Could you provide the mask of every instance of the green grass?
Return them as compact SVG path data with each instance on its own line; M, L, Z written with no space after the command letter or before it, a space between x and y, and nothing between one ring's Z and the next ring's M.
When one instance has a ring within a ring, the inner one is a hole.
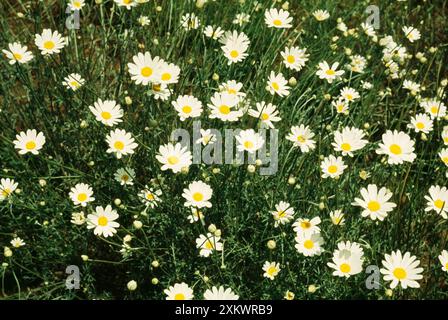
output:
M44 1L7 0L0 3L0 49L15 41L27 45L36 57L26 65L9 65L3 54L0 63L0 177L16 179L22 192L0 203L0 246L8 246L14 235L21 237L27 245L14 250L11 258L1 256L0 261L9 265L1 270L1 299L66 299L165 299L164 289L177 282L185 282L194 287L196 299L212 285L231 287L242 299L282 299L287 290L293 291L297 299L386 299L387 282L382 281L379 290L365 289L365 271L348 279L334 277L328 265L337 242L349 240L362 243L365 254L365 265L381 265L384 255L394 250L409 251L419 259L424 270L419 289L395 289L393 299L446 299L448 282L437 257L447 246L447 221L434 213L424 212L429 186L446 184L445 169L437 154L443 147L440 133L447 120L437 120L426 141L406 127L412 114L422 112L416 99L401 87L404 79L416 81L426 88L421 96L434 97L447 73L447 1L374 2L380 7L380 29L377 36L390 35L412 54L424 52L427 63L411 58L400 68L407 73L402 79L390 80L384 72L381 48L360 31L359 26L368 17L364 12L370 1L289 1L294 27L285 31L266 28L263 11L272 5L272 0L259 0L262 10L254 11L254 1L219 1L207 3L203 9L196 8L193 1L182 0L150 1L131 10L121 9L108 0L99 5L91 1L81 10L80 30L68 30L65 26L65 1ZM168 142L171 131L177 128L192 129L192 120L181 122L169 101L182 94L192 94L203 102L202 126L212 128L257 128L257 120L247 115L233 124L207 118L207 104L220 82L238 80L251 100L272 102L278 106L282 120L275 125L279 130L279 171L270 177L249 173L245 166L222 165L217 175L211 171L218 166L192 165L187 175L162 172L155 156L160 145ZM145 50L181 67L180 79L168 101L154 100L145 87L133 83L126 67L134 55ZM118 234L102 240L84 226L70 224L71 213L77 211L68 195L71 187L80 182L90 184L97 200L84 211L88 214L97 205L113 204L114 199L121 198L122 205L115 207L120 215ZM296 209L296 218L320 216L325 251L321 256L305 257L294 249L294 233L290 224L276 228L269 212L283 199ZM123 122L118 127L132 133L139 145L134 155L119 159L106 152L105 136L111 130L95 120L88 107L99 98L116 100L124 109ZM348 167L339 180L321 179L320 156L334 154L332 131L347 126L365 127L369 144L352 158L343 157ZM387 187L395 194L391 200L399 205L383 222L376 223L360 215L361 209L350 204L368 182ZM389 166L375 152L383 134L387 129L405 131L414 139L417 158L412 164ZM203 26L208 24L245 32L251 40L248 57L242 62L228 66L219 44L203 35ZM205 224L188 222L182 191L190 182L203 179L213 188L212 208L206 210ZM364 74L344 74L347 81L330 84L316 76L317 64L322 61L349 63L344 47L369 59ZM57 30L69 38L69 44L58 54L44 58L34 44L34 36L45 28ZM39 156L19 155L12 144L18 132L34 128L44 133L47 140ZM212 223L222 230L225 251L203 258L198 255L194 240ZM314 130L317 147L313 152L302 154L285 139L291 127L302 123ZM362 98L351 105L349 116L337 115L324 94L336 97L345 85L358 89ZM310 58L303 70L294 73L282 64L280 53L288 44L307 48ZM298 80L288 97L271 96L265 88L268 75L273 70ZM137 194L153 178L158 179L163 192L161 206L146 211ZM65 289L65 267L78 264L81 271L81 290ZM136 170L135 185L124 188L114 180L114 172L125 165ZM87 83L75 94L61 84L65 76L75 72L81 74ZM201 21L200 29L187 32L180 27L181 15L193 11ZM265 260L280 262L282 270L273 282L263 277L261 268ZM414 25L422 34L422 39L410 44L400 29L404 25ZM133 255L124 260L119 252L125 234L132 234ZM345 226L333 226L328 213L339 208L347 215ZM351 28L356 28L358 35L345 37L335 27L338 16ZM325 8L332 16L321 24L313 18L312 11ZM250 22L242 26L232 24L235 15L242 12L250 14ZM140 15L149 16L150 26L140 27L137 20ZM138 290L129 292L125 286L130 279L138 282ZM373 83L371 90L361 90L361 80ZM277 242L276 250L269 250L266 244L271 238ZM359 177L361 169L371 174L366 182ZM313 295L306 291L310 284L320 287ZM144 223L139 231L132 226L136 218ZM381 96L379 92L391 89L391 96ZM296 177L296 185L287 184L290 176ZM88 255L91 260L83 263L80 255ZM161 264L157 269L150 265L155 259ZM132 105L126 105L125 96L132 97ZM44 188L38 184L42 178L48 183ZM429 52L430 46L439 48L434 54ZM214 72L220 76L219 82L212 79ZM153 278L160 280L156 286L150 282ZM83 120L89 124L85 129L80 126Z

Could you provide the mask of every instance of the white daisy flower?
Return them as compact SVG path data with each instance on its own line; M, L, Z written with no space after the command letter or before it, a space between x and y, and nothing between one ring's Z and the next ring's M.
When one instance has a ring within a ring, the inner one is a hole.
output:
M348 166L344 164L342 157L336 157L332 155L329 156L324 158L321 163L320 165L322 172L322 178L338 178Z
M447 166L448 166L448 148L445 148L441 150L438 154L443 163Z
M160 79L160 70L163 62L164 61L157 56L153 58L152 58L150 52L140 53L133 57L133 63L128 63L128 68L131 75L131 79L137 84L148 85L146 84L154 82L158 79Z
M188 14L184 14L181 18L181 26L187 31L198 29L200 25L200 21L198 17L194 14L196 13L186 13Z
M93 197L93 191L91 187L87 184L82 183L78 183L73 187L70 190L69 196L75 205L81 205L82 207L86 207L89 202L92 202L96 199Z
M109 133L106 137L106 141L109 147L106 151L108 153L115 153L117 158L120 159L124 155L133 154L135 149L139 145L135 141L131 134L121 129L115 129Z
M446 272L448 272L448 251L444 249L438 257L439 260L442 266L442 270Z
M305 234L310 235L316 233L320 233L320 229L319 225L321 222L321 218L316 216L311 219L307 218L298 218L293 224L293 229L296 233L297 234Z
M13 141L14 147L19 150L18 153L22 155L27 153L31 153L36 156L42 148L46 141L44 134L41 132L37 133L36 129L28 129L25 133L23 131L16 135L16 140Z
M266 261L265 262L262 268L262 269L264 272L263 277L265 277L271 280L275 280L273 279L277 276L281 269L280 266L280 264L276 262L272 262Z
M446 107L444 103L435 99L431 99L429 100L421 101L420 106L424 108L425 112L429 114L432 120L433 119L440 119L445 117L446 115Z
M223 245L220 241L220 237L218 236L212 235L211 233L207 233L207 235L205 235L201 234L196 240L196 247L200 250L199 255L203 257L207 257L215 251L222 251Z
M281 97L289 95L289 91L290 87L288 86L288 82L281 73L280 73L276 75L273 70L271 72L267 82L267 86L266 88L270 93L272 95L277 94Z
M122 122L123 112L119 104L112 100L107 100L103 101L99 98L94 104L94 106L89 106L90 111L93 113L96 118L96 120L102 123L107 126L113 126L121 122Z
M184 96L179 96L176 100L171 102L176 111L177 111L181 121L184 121L185 119L199 117L202 112L202 103L198 99L193 96L189 95L182 95Z
M77 90L84 85L85 81L80 75L76 73L72 73L65 77L63 82L61 83L69 89L75 91Z
M421 35L419 31L415 28L411 26L404 26L402 29L406 37L411 43L415 41L420 39Z
M180 72L180 68L174 64L172 63L167 63L163 61L160 64L156 79L155 80L156 83L166 85L170 84L174 84L178 82Z
M3 49L2 51L9 60L9 64L14 65L15 63L24 64L30 61L34 58L33 54L29 51L28 50L27 46L23 46L19 43L16 42L8 44L8 50Z
M122 185L132 185L134 184L133 180L135 177L135 170L134 170L131 168L120 168L116 171L115 176L115 180L121 184Z
M25 245L26 244L20 237L16 237L14 238L10 241L11 245L15 248L19 248Z
M35 36L35 43L41 52L42 55L50 55L55 53L59 53L66 44L65 40L62 36L58 31L53 31L50 29L44 29L41 35L37 34Z
M401 164L404 162L411 162L411 163L415 160L416 156L414 152L414 145L415 143L406 133L402 132L387 130L385 134L382 135L382 143L379 144L379 149L375 150L377 154L383 154L388 155L388 164Z
M246 96L246 93L242 92L241 90L243 86L243 84L234 80L230 80L228 81L220 84L219 87L219 91L222 92L226 92L231 95L235 95L240 98L242 98Z
M95 213L87 215L88 222L87 227L89 229L94 229L94 234L99 236L103 236L106 238L113 235L118 231L116 230L120 225L115 221L119 216L116 211L112 209L111 205L107 205L106 208L100 206L96 206Z
M340 92L340 96L348 102L350 102L349 103L357 100L360 96L358 92L354 89L349 87L344 87Z
M399 285L404 289L409 288L419 288L420 286L417 280L420 280L424 277L420 274L423 272L423 268L418 268L420 261L416 259L416 257L407 252L402 256L400 250L391 252L393 253L389 254L385 254L385 258L382 262L384 268L380 268L380 272L384 275L383 278L386 281L390 281L390 288L393 289Z
M331 84L334 80L336 80L341 77L344 73L346 71L342 70L337 70L338 65L339 66L338 62L333 63L331 67L330 68L329 64L325 61L318 63L319 70L315 74L318 75L320 79L324 79L328 81L327 82Z
M192 300L193 298L193 291L186 283L182 282L183 283L177 283L173 285L175 286L170 286L169 288L164 290L164 293L167 295L166 300Z
M159 202L161 202L160 196L162 195L162 191L159 189L155 190L145 185L144 189L140 191L139 196L140 197L142 202L147 206L153 208L157 207Z
M367 188L362 188L360 192L362 196L362 199L356 197L352 205L359 206L363 208L361 215L364 217L369 217L373 220L383 221L386 216L396 207L396 204L388 201L393 195L390 191L383 187L379 190L375 184L369 184Z
M443 219L448 219L448 189L445 187L441 187L436 185L430 187L429 191L429 195L426 195L425 198L427 202L425 210L427 212L432 210L436 212L437 214L441 215Z
M321 9L317 10L312 13L314 17L317 21L322 21L327 20L330 16L329 12L326 10L319 10Z
M85 0L69 0L68 5L69 9L73 11L77 11L81 10L84 6L85 4Z
M334 141L332 145L337 152L342 152L343 157L344 156L348 155L353 158L353 152L364 148L368 141L363 139L365 135L363 131L354 127L345 127L340 131L334 131Z
M228 60L228 65L239 62L243 60L248 56L247 51L250 45L250 41L246 34L242 32L238 34L237 30L232 32L228 31L220 38L220 42L223 43L222 49L224 53L224 55Z
M303 49L302 49L298 47L293 47L289 48L287 46L281 53L282 58L283 56L283 62L287 68L292 69L290 70L300 71L305 65L308 60L309 54L306 53L307 48Z
M347 115L349 112L348 102L344 99L340 97L336 100L334 100L332 101L332 105L336 110L337 113L341 113Z
M188 188L185 188L182 195L187 201L183 204L188 207L193 207L202 208L204 207L211 208L212 204L209 200L211 199L213 191L211 187L207 184L201 181L194 181L188 185Z
M207 130L201 129L200 130L201 138L197 139L195 143L199 144L200 143L205 146L206 145L213 144L217 140L215 135L213 134L211 129L205 129Z
M305 153L315 149L315 141L312 139L315 135L309 128L308 126L304 126L302 123L300 126L293 126L291 129L291 134L287 135L286 139L293 142L295 146L300 148L301 152Z
M281 118L277 115L279 115L279 111L277 110L277 106L272 104L273 103L267 103L263 101L259 103L256 103L256 109L252 109L248 110L248 114L253 117L259 119L264 126L273 129L275 128L273 122L277 122L281 120Z
M252 129L249 129L245 130L241 130L239 134L235 137L238 143L237 147L238 151L246 151L250 153L254 153L262 147L264 143L264 140L261 134L257 133Z
M332 221L333 225L341 226L345 224L345 215L346 214L342 213L342 210L334 210L329 213L331 221Z
M286 28L290 28L292 27L291 23L293 19L294 18L290 17L289 12L282 9L278 10L274 8L270 8L265 11L265 22L268 27L273 28L277 28L281 29Z
M164 171L169 169L176 173L180 172L183 168L188 167L192 164L192 155L187 147L182 147L180 143L177 143L174 145L171 143L159 146L159 152L156 156L156 158L162 165L161 170Z
M217 118L223 121L227 121L232 122L237 121L243 114L243 112L237 108L239 102L239 98L235 95L224 92L215 92L211 99L211 104L207 104L211 110L210 118Z
M207 26L206 26L204 30L204 34L205 36L214 40L218 40L224 33L224 31L220 26L216 27L209 25Z
M305 256L309 256L320 255L324 250L322 247L324 241L320 234L321 233L297 233L296 237L295 239L296 243L295 247L297 251Z
M234 293L231 288L226 288L222 286L221 285L218 289L215 285L211 289L207 289L204 294L204 300L238 300L239 296Z
M279 203L275 205L275 210L270 212L273 217L275 222L274 225L276 227L289 223L293 218L294 216L294 208L290 206L290 204L286 202L282 201L279 202Z
M420 113L411 118L411 122L409 123L407 127L412 129L416 132L422 132L426 134L433 130L433 122L431 118L427 115L423 113Z
M138 5L138 2L135 0L114 0L115 3L120 7L124 7L128 10L130 10L134 7Z
M12 179L8 178L3 178L1 179L0 180L0 202L6 199L11 196L12 193L17 189L18 185L19 184Z

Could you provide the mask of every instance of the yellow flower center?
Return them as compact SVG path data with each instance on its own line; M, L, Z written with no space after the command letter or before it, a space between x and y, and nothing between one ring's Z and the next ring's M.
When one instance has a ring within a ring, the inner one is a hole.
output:
M120 141L116 141L114 144L115 149L120 150L120 151L124 149L124 143Z
M105 225L106 227L108 223L108 219L104 216L100 216L98 219L98 225L104 227Z
M336 165L330 165L328 168L328 172L332 174L336 173L338 169Z
M162 73L161 79L164 81L169 81L171 78L172 77L170 73L164 73L163 75Z
M194 200L198 202L203 200L204 197L202 193L198 192L194 193L192 197L193 197Z
M235 94L238 92L234 89L230 88L226 91L230 94Z
M340 270L342 273L346 273L350 272L351 268L349 264L345 263L342 263L340 266Z
M53 41L49 40L50 41L46 41L43 46L44 46L45 49L50 50L54 48L55 47L55 43Z
M174 296L174 300L185 300L185 295L182 293L178 293Z
M281 20L277 19L276 18L273 22L274 25L277 26L281 26L282 24Z
M209 250L215 249L214 248L214 247L213 243L209 240L208 239L205 243L205 248Z
M187 105L188 106L184 106L182 109L183 112L187 114L191 113L192 109L192 107Z
M141 70L141 75L144 77L149 77L153 74L153 70L149 67L143 67Z
M132 3L134 1L132 0L123 0L123 3L127 5Z
M269 115L266 113L262 113L261 118L261 119L265 121L269 119Z
M76 81L71 81L69 84L73 87L78 88L80 85L81 84Z
M150 192L148 192L146 196L146 199L152 201L155 199L154 195Z
M81 194L78 194L77 198L79 202L83 202L87 200L87 194L83 193L79 193Z
M244 143L244 147L247 149L252 149L254 146L253 142L249 141L245 141Z
M397 268L395 268L393 272L393 275L399 280L405 279L407 275L406 271L403 268L399 267Z
M303 143L307 140L301 135L298 135L300 136L296 136L298 137L296 138L298 142Z
M18 53L14 53L13 56L17 61L18 59L18 61L22 59L24 57L22 55Z
M161 84L153 84L152 86L152 90L156 92L162 91L161 90Z
M75 8L80 8L81 7L81 3L79 1L75 1L74 0L73 5Z
M445 202L440 199L438 199L434 201L434 206L439 209L442 209L444 206Z
M431 112L431 113L436 114L438 113L439 109L437 106L434 106L430 108Z
M179 162L179 158L176 156L172 155L173 156L169 156L167 159L168 163L172 165L174 165L178 163Z
M314 242L311 240L306 240L304 243L304 247L309 250L313 248L314 246Z
M274 275L277 271L277 268L274 266L270 266L267 270L266 272L270 275Z
M280 87L279 88L279 84L277 82L273 82L272 84L272 88L273 87L275 91L278 91Z
M301 224L301 228L305 229L309 229L311 227L311 223L308 221L302 221Z
M392 144L389 148L390 152L396 155L400 155L402 152L402 150L400 146L396 144Z
M230 112L230 107L226 105L221 105L219 108L220 113L225 114L229 114Z
M348 151L347 152L351 150L352 148L350 144L348 143L344 143L341 145L341 149L344 151Z
M447 157L443 157L442 160L445 164L448 164L448 155Z
M421 130L425 128L425 126L422 122L418 122L417 124L416 122L416 128Z
M127 174L123 174L121 177L121 180L125 181L125 182L129 180L129 176Z
M328 69L325 73L330 76L331 76L335 75L335 71L331 69Z
M28 150L32 150L36 148L36 143L33 141L28 141L25 146L26 149Z
M278 218L282 218L286 216L286 212L284 211L279 211L278 214Z
M293 55L288 55L286 60L287 60L288 63L293 64L295 61L295 59Z
M10 195L12 191L10 190L12 189L6 188L4 189L3 189L1 193L2 195L2 196L6 197Z
M237 50L234 50L230 51L230 55L232 58L236 58L240 55L239 54Z
M108 120L112 117L110 112L104 111L101 113L101 117L106 120Z
M367 206L370 211L375 212L379 210L381 206L379 202L374 200L373 200L369 202Z

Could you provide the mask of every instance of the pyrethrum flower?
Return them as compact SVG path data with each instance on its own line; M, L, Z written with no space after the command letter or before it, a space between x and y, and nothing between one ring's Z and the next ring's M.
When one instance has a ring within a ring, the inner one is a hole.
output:
M344 164L342 157L336 157L332 155L329 156L323 159L320 166L322 171L322 177L325 178L336 178L340 176L347 167L348 166Z
M138 5L137 1L135 0L114 0L115 3L120 7L124 7L128 10L130 10L134 7Z
M422 132L426 134L433 130L433 122L431 118L427 115L423 113L420 113L411 118L411 121L409 125L408 123L408 128L412 129L416 132Z
M218 26L219 27L215 27L213 26L209 25L205 27L204 31L204 35L209 38L212 38L213 40L217 40L224 34L224 30L222 30L222 28Z
M81 10L84 6L85 4L85 0L69 0L68 5L69 8L73 11L77 11Z
M103 101L99 98L94 104L94 106L89 106L90 111L93 113L96 118L96 120L102 123L107 126L113 126L118 123L122 122L123 111L118 103L112 100L107 100Z
M41 35L37 34L35 36L35 43L43 55L50 55L55 53L59 53L66 44L65 40L62 36L58 31L54 31L54 32L50 29L44 29Z
M280 53L283 58L283 62L287 68L297 71L299 71L304 67L306 62L308 61L309 54L306 53L306 47L305 49L301 49L298 47L293 47L290 48L286 47L284 51Z
M131 168L120 168L116 171L115 176L115 180L119 182L122 185L132 185L134 184L133 180L135 176L135 170L134 170Z
M293 225L293 230L297 233L295 234L310 235L316 233L320 233L320 229L319 224L321 223L321 219L320 218L316 216L311 219L307 218L300 218L295 221Z
M288 86L288 82L281 73L280 73L276 75L274 71L271 71L270 75L267 82L267 89L272 95L277 94L282 97L284 96L288 96L290 87Z
M337 226L340 226L345 224L345 217L344 219L345 214L341 212L343 211L341 210L334 210L336 211L332 211L329 213L332 223Z
M420 39L421 35L419 31L415 28L410 26L404 26L402 29L407 39L411 42L413 42Z
M198 139L194 142L198 144L200 143L205 146L206 145L213 144L217 140L215 135L213 134L211 129L205 129L207 130L201 129L200 130L201 138Z
M82 225L86 222L86 218L84 212L80 211L82 212L76 212L72 213L71 218L71 223L77 225Z
M271 280L275 280L273 279L277 276L281 269L280 268L280 264L276 262L273 262L265 261L264 265L263 265L262 269L264 272L263 277L265 277Z
M94 229L94 233L95 235L107 237L112 236L117 232L116 228L120 227L119 223L115 222L115 221L119 216L116 211L112 209L111 205L107 205L106 208L99 206L96 207L95 213L87 215L88 222L87 227L89 229Z
M133 138L130 133L128 133L124 130L119 129L115 129L109 133L106 137L106 141L109 147L106 151L108 153L115 153L117 158L120 159L124 155L133 154L135 149L138 145Z
M435 99L430 99L432 100L421 101L420 106L424 108L425 112L426 112L430 115L431 119L440 119L446 116L446 107L443 102L439 101Z
M275 222L273 226L278 227L279 225L283 225L290 222L293 218L294 214L294 208L290 206L290 204L286 202L282 201L279 202L279 203L275 205L275 210L271 212Z
M85 81L80 75L76 73L72 73L65 77L63 82L61 83L69 89L75 91L77 90L84 85Z
M188 118L192 118L199 117L202 112L202 103L198 99L193 96L188 95L179 96L175 101L172 101L172 104L176 111L177 111L181 121L183 121Z
M448 251L444 249L438 257L439 260L442 266L442 270L446 272L448 272Z
M19 184L12 179L8 178L3 178L1 179L0 180L0 202L6 199L11 196L12 193L17 189L18 185Z
M139 53L133 57L133 63L128 63L128 68L131 75L131 79L137 84L148 85L146 84L154 82L160 78L160 71L163 60L157 56L153 58L149 52Z
M204 294L204 300L238 300L239 296L234 293L231 288L226 288L222 286L221 285L218 289L215 285L211 289L207 289Z
M278 116L279 112L277 109L277 106L274 105L263 101L259 103L256 103L256 109L252 109L248 110L248 114L253 117L258 119L267 127L272 129L275 127L274 126L273 122L277 122L281 120L282 119Z
M391 211L396 207L395 203L389 201L393 194L383 186L379 191L375 184L369 184L367 188L362 188L360 192L362 196L362 199L356 197L352 205L359 206L363 208L361 215L364 217L369 217L373 220L383 221L387 214Z
M293 126L291 129L291 133L287 135L286 139L293 142L295 147L296 146L298 147L302 150L300 151L305 153L315 149L315 141L312 139L315 135L309 128L308 126L304 126L302 123L300 126Z
M322 247L324 241L320 234L321 233L297 233L296 237L295 239L296 243L295 247L297 251L305 256L309 256L320 255L324 251Z
M2 51L6 56L9 60L9 64L14 65L15 63L24 64L32 60L33 58L33 54L29 51L28 50L27 46L23 46L19 43L15 42L16 43L12 43L8 44L8 50L3 49Z
M211 110L210 118L218 118L223 121L228 121L233 122L238 120L243 114L242 110L237 109L238 104L240 101L236 95L225 92L216 92L211 99L211 104L207 104Z
M292 27L291 23L293 19L293 18L289 16L289 12L282 9L278 10L274 8L270 8L272 9L267 9L265 12L265 22L268 27L273 28L280 28L278 29L286 28L290 28Z
M340 96L348 102L352 102L358 99L359 99L360 95L359 94L355 89L348 87L344 87L340 92Z
M174 145L171 143L159 146L159 154L156 155L156 159L162 164L161 170L164 171L169 169L173 171L173 173L177 173L181 171L185 167L189 167L192 163L192 155L190 151L186 147L182 147L180 143L177 143Z
M363 131L359 129L352 127L343 127L342 131L338 131L334 132L334 141L332 145L335 151L341 151L343 156L350 155L348 156L353 157L353 152L362 149L369 142L363 139L365 135Z
M448 219L448 189L445 187L441 187L436 185L430 187L429 191L429 195L426 195L425 198L427 202L425 210L427 212L432 210L443 217L444 219Z
M144 204L152 208L156 207L161 200L160 197L162 195L162 191L159 189L155 190L152 188L147 187L149 186L145 186L145 189L141 190L139 194L139 196Z
M321 9L317 10L312 13L316 20L318 21L322 21L327 20L330 16L329 12L326 10L319 10Z
M227 92L228 94L235 95L241 99L242 98L246 96L246 93L242 92L241 90L243 86L243 84L234 80L230 80L228 81L220 84L219 87L219 91L222 92Z
M414 152L414 145L415 143L406 133L402 132L387 130L385 134L382 135L382 143L379 144L379 149L376 150L376 153L380 154L384 154L388 155L388 164L401 164L406 161L411 163L415 160L416 156Z
M170 286L169 288L164 290L164 293L167 295L166 300L192 300L193 298L193 291L186 283L182 282L183 283L177 283L173 285L175 286Z
M252 129L246 129L248 130L243 130L234 138L236 139L238 143L237 148L239 151L246 151L250 153L253 153L260 149L263 145L264 144L264 140L261 134L257 133Z
M333 64L330 68L329 64L325 61L322 62L318 64L319 69L316 73L316 75L318 75L320 79L326 79L328 83L332 83L335 80L339 78L343 75L345 71L343 70L336 70L339 65L338 61L334 63Z
M201 234L196 240L196 247L200 249L199 255L203 257L207 257L215 251L222 251L223 245L220 241L220 237L218 236L212 235L211 233L207 233L207 235L203 235Z
M447 166L448 166L448 148L445 148L441 150L438 154L443 163Z
M335 111L339 114L341 113L346 115L349 113L349 109L347 101L341 97L339 99L335 100L332 101L332 106L337 110Z
M157 74L158 76L155 80L156 83L165 85L177 83L179 78L180 71L179 67L172 63L168 63L164 61L163 60L160 64L159 71Z
M15 248L19 248L25 245L26 244L20 237L16 237L14 238L10 241L11 245Z
M326 264L331 268L334 269L333 274L335 276L343 277L347 278L351 276L359 273L362 271L363 257L362 250L357 243L352 243L357 246L360 250L351 250L351 245L349 241L346 243L342 242L338 243L338 249L335 250L333 254L332 262Z
M419 268L420 261L416 259L416 257L407 252L402 256L400 250L391 252L393 253L389 254L385 254L385 258L382 262L384 268L380 268L380 272L384 275L383 278L386 281L390 281L390 288L393 289L400 284L403 289L406 289L408 287L415 288L419 288L420 286L417 280L420 280L424 277L420 274L423 272L423 268Z
M196 13L186 13L188 14L184 14L181 18L181 26L187 31L193 30L199 28L200 24L200 20L199 19L195 14Z
M13 141L14 147L19 150L18 153L22 155L28 153L32 153L33 155L37 155L44 145L46 140L44 134L41 132L37 133L36 129L28 129L25 133L23 131L16 135L16 140Z
M96 199L93 197L93 191L91 187L87 184L81 183L77 183L74 188L73 186L71 189L69 196L75 205L80 205L84 207L90 202L94 201Z
M209 208L213 206L209 200L210 200L212 196L213 191L211 187L207 184L201 181L195 181L189 184L188 188L184 189L182 196L186 199L185 206L190 207L194 207L201 208L205 207Z
M247 51L250 45L250 41L246 34L242 32L238 34L237 30L232 32L228 31L221 37L220 41L224 45L220 48L224 51L224 55L228 60L228 65L239 62L243 60L248 56Z

